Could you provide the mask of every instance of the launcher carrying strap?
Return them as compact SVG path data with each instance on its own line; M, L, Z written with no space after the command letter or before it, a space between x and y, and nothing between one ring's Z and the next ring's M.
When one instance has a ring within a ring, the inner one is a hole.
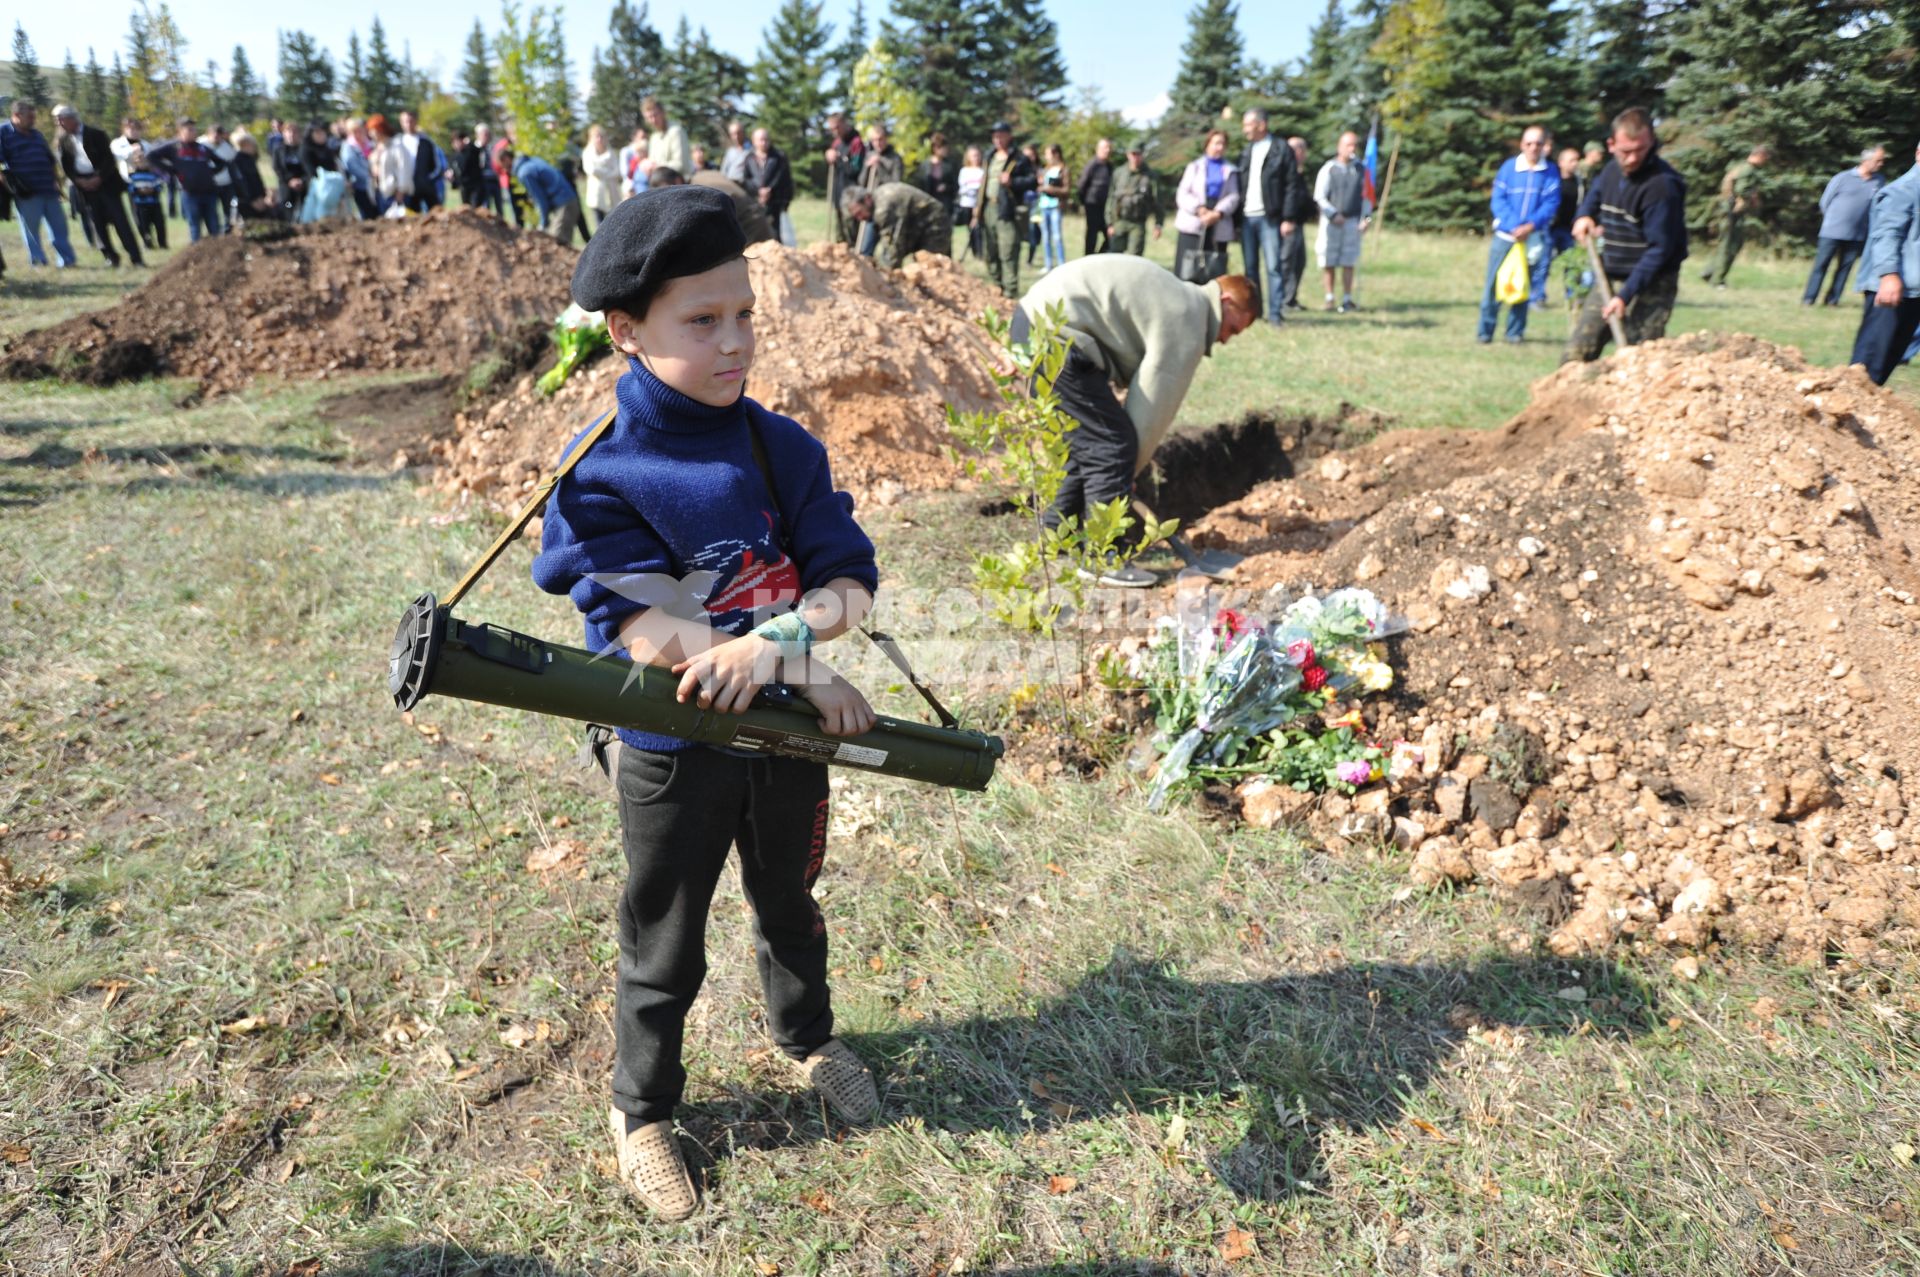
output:
M553 472L536 486L528 500L483 555L454 586L442 604L448 612L464 597L546 504L555 488L594 444L602 438L617 418L617 407L602 415L577 442ZM863 627L859 631L891 661L934 712L944 727L957 729L959 722L915 671L892 636ZM759 432L749 418L749 437L753 456L785 534L786 520L773 479L773 471Z

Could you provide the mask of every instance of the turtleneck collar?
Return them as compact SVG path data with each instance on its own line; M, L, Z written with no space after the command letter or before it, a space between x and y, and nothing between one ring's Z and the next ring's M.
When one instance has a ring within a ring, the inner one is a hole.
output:
M668 386L653 374L636 358L629 356L629 373L618 380L616 395L622 417L643 428L678 435L706 434L745 421L745 392L731 404L719 407L704 404Z

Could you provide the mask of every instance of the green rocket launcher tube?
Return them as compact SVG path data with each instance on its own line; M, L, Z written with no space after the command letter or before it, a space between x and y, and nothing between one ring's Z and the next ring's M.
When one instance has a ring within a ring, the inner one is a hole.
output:
M768 688L745 713L721 713L676 700L679 679L663 668L595 656L584 649L554 644L492 625L464 622L426 593L410 604L395 634L390 656L389 689L399 709L410 710L426 695L447 696L606 725L661 734L737 750L794 757L966 790L984 790L1004 749L999 737L882 716L873 730L850 738L824 734L817 717L790 694Z

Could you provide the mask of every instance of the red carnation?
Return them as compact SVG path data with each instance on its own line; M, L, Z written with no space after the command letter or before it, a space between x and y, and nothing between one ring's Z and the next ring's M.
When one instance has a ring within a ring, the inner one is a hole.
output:
M1214 624L1215 633L1230 640L1236 638L1249 628L1247 619L1245 615L1233 609L1222 607L1217 613Z
M1301 672L1302 682L1306 691L1315 692L1323 688L1328 679L1328 671L1318 663L1305 667Z

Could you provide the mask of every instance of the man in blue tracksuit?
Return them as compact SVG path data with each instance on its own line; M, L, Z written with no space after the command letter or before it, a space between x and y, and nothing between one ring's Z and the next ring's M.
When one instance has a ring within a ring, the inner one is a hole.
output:
M1546 130L1538 125L1527 128L1522 135L1520 154L1507 160L1497 172L1491 198L1493 226L1477 339L1482 344L1492 342L1500 305L1495 293L1495 280L1502 263L1517 242L1521 245L1529 267L1529 296L1534 290L1531 283L1545 271L1550 260L1549 231L1558 209L1561 188L1558 167L1547 158L1549 139ZM1524 299L1510 306L1505 336L1508 343L1520 343L1524 337L1529 303Z
M571 183L552 165L534 155L514 158L510 150L502 154L513 175L525 189L539 214L541 228L563 244L571 244L576 230L581 224L579 196Z
M1920 329L1920 162L1906 174L1881 189L1872 201L1858 284L1865 295L1865 308L1850 362L1864 365L1875 384L1885 384ZM1916 161L1920 161L1920 148L1916 148Z

